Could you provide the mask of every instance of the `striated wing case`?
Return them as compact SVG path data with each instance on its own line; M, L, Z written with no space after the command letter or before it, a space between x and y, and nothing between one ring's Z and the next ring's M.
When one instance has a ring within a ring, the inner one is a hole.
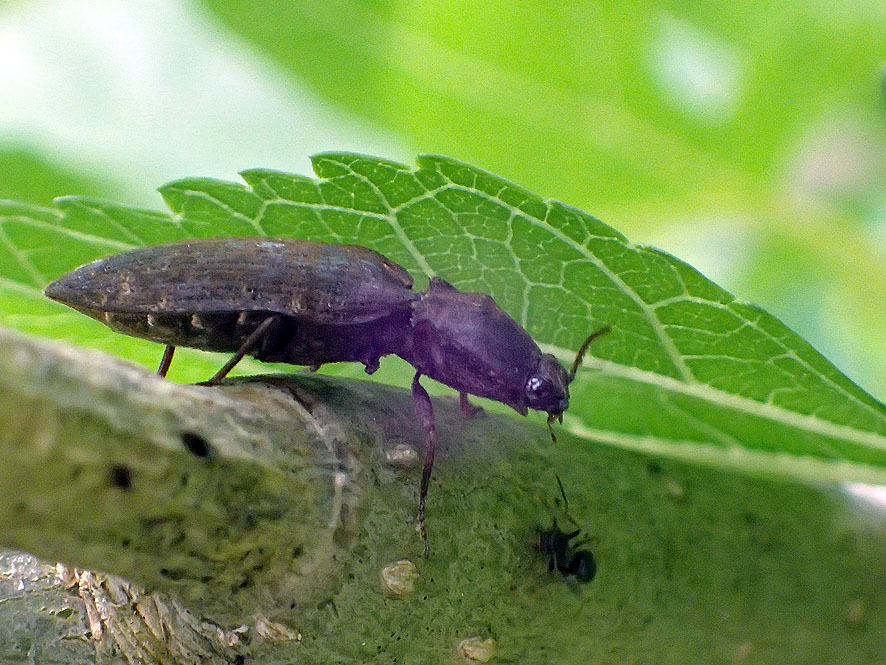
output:
M361 246L328 244L300 240L260 238L215 238L149 247L102 258L61 277L46 288L46 295L96 318L106 314L207 314L237 312L268 312L284 314L324 325L365 323L388 315L408 305L417 295L411 290L412 278L404 269L377 252Z

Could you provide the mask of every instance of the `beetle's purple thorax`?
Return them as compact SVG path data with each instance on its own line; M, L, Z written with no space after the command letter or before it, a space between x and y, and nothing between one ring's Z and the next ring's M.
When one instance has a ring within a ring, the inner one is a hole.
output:
M548 375L557 371L550 366L551 356L543 354L528 333L486 294L461 292L439 278L433 278L428 287L412 305L412 336L401 355L423 373L458 390L503 402L524 415L528 408L550 411L551 402L540 402L527 390L532 377L542 380L546 388L549 384ZM568 394L554 398L553 406L560 408ZM565 381L566 371L554 360Z

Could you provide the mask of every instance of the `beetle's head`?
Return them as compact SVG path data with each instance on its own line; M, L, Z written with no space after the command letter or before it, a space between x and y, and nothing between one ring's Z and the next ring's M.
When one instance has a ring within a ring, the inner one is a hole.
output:
M540 359L537 368L528 378L525 385L525 390L528 406L533 409L546 412L550 415L557 416L565 411L569 404L569 393L568 386L570 382L569 373L552 354L543 354Z
M528 406L533 409L548 412L547 422L552 439L556 443L552 425L555 420L562 422L562 415L569 405L569 385L574 379L578 368L586 351L594 340L610 331L611 327L607 326L590 334L578 351L572 367L568 372L552 354L543 354L540 359L537 368L528 378L525 386L525 390Z

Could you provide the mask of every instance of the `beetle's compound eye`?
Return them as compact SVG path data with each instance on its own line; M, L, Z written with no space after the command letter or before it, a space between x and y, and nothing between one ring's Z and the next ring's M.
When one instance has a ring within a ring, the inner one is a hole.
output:
M547 396L553 394L553 382L546 378L537 376L531 376L527 382L526 388L528 393L541 397Z
M545 411L552 414L562 413L568 406L568 373L551 354L544 354L541 358L536 371L529 376L526 382L525 390L529 408Z

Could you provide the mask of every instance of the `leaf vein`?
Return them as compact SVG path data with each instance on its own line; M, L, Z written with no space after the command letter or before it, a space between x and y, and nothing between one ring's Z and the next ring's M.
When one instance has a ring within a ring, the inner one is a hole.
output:
M397 237L412 256L420 268L429 278L434 277L436 273L427 261L423 253L419 251L409 236L400 224L396 216L388 202L387 198L375 183L353 170L349 169L354 176L363 182L375 192L378 197L384 204L388 211L384 217Z
M649 320L656 335L669 358L685 381L696 381L691 371L686 365L671 338L667 335L661 322L646 302L632 289L607 265L584 246L574 240L545 220L518 212L531 224L546 231L582 255L599 269L616 285L619 290L633 300ZM489 194L477 189L469 189L460 185L459 189L465 190L492 201ZM517 209L498 198L493 201L512 210L517 214ZM551 201L546 201L546 216L551 213Z
M699 398L707 402L734 409L806 431L830 437L845 439L876 448L886 450L886 436L877 432L857 429L849 425L843 425L812 415L803 414L732 393L726 392L701 382L686 382L660 374L596 358L584 360L583 366L595 368L611 375L693 397ZM546 350L562 358L569 358L572 352L568 350L544 345Z

